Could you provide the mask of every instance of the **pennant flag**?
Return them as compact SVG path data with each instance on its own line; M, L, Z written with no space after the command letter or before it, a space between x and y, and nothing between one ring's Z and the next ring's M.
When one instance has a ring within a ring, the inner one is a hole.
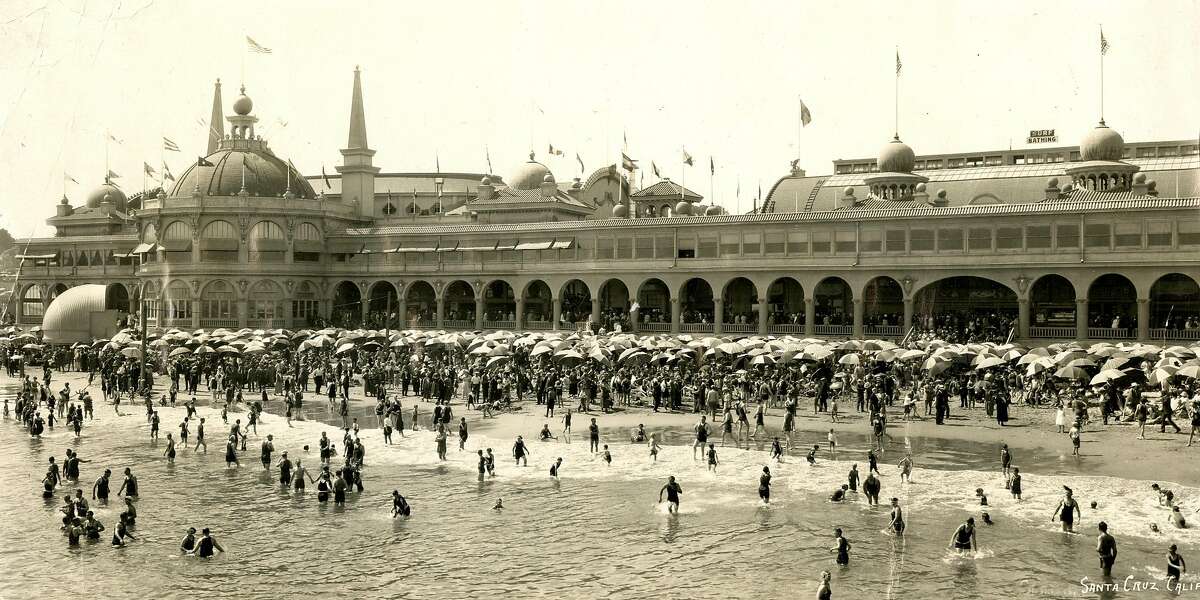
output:
M587 171L586 170L584 164L578 152L576 154L576 159L580 166L581 172Z
M549 143L548 153L552 156L563 156L564 154L561 149L555 149L553 145Z
M76 184L80 183L72 176L64 172L64 179L72 182Z
M493 169L492 164L490 158L490 152L487 146L485 146L485 154L487 165L488 170L488 174L493 174Z
M1102 26L1100 29L1100 51L1101 55L1106 55L1110 47L1103 33Z
M115 173L115 172L111 170L112 169L108 170L105 178L106 180L120 178L120 175Z
M711 175L715 175L715 165L714 158L710 156L710 173Z
M108 133L107 136L108 139L116 143L120 144L123 142L110 133Z
M263 46L248 36L246 36L246 40L249 52L264 54L271 54L272 50L269 48Z
M163 136L163 146L164 150L178 152L181 150L176 143L169 139Z
M896 71L896 75L900 74L902 69L902 65L901 60L898 53L898 48L896 51L896 65L895 67Z
M436 152L435 154L435 165L436 173L440 174L440 157Z
M324 166L322 164L322 169L321 171L323 180L327 189L331 189L331 185L330 180L327 174Z
M682 150L683 156L683 163L689 166L693 166L693 157L684 149Z
M621 155L622 159L622 168L628 171L633 171L637 169L636 163L637 161L629 157L623 151Z
M807 126L811 121L811 115L809 110L802 100L800 100L800 114L801 118L802 126Z
M176 180L169 170L169 169L165 161L162 165L163 180L166 181L168 180L174 182Z
M157 173L149 164L144 162L144 173L147 175L152 177L157 175Z
M208 161L207 161L205 157L198 157L197 164L198 167L214 167L214 164Z
M657 178L661 178L661 176L658 168L655 162L653 160L651 161L652 165L652 171L655 177Z
M623 145L626 150L628 148L628 144L627 135L625 131L623 131Z

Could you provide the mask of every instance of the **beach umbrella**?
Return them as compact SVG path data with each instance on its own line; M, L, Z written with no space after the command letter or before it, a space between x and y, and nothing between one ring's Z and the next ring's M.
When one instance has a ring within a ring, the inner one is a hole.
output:
M180 347L171 351L169 354L170 357L174 357L189 354L191 354L191 350L184 347Z
M508 345L504 344L498 344L490 350L489 355L493 357L509 355L510 353L510 349Z
M1119 369L1128 364L1132 360L1128 357L1114 357L1106 361L1102 367L1102 369L1106 370Z
M990 356L984 358L975 365L975 369L978 371L1006 364L1006 361L1000 357Z
M1086 370L1081 367L1075 366L1065 366L1055 371L1055 377L1064 379L1085 380L1089 379L1089 375Z
M1051 369L1054 365L1053 360L1049 357L1037 357L1035 360L1027 365L1026 375L1031 376Z
M1178 370L1175 374L1178 376L1187 377L1193 379L1200 379L1200 366L1194 365L1188 365Z
M1181 346L1173 346L1163 351L1162 356L1181 358L1191 358L1197 356L1194 350Z
M1086 368L1093 367L1097 366L1093 360L1086 358L1077 358L1068 362L1065 366L1072 367L1081 367Z
M921 350L911 349L913 350L908 350L899 355L898 359L903 361L907 361L925 357L925 352Z
M1004 353L1001 357L1006 361L1010 361L1017 360L1024 356L1021 351L1015 349L1011 349L1004 352Z
M530 353L530 357L537 356L552 353L555 351L551 346L547 345L545 346L538 346L533 349Z
M214 349L208 346L201 345L196 348L193 352L195 354L205 354L217 352Z
M744 348L742 345L736 342L727 342L719 345L717 349L724 353L731 354L737 354L743 352Z
M1127 376L1127 374L1122 371L1114 369L1105 369L1090 379L1090 385L1101 385Z
M482 356L490 354L492 348L485 343L477 346L469 351L468 354Z
M556 361L568 366L574 365L582 362L584 357L578 352L574 350L564 350L555 354L554 358Z
M216 352L223 354L239 354L242 352L237 348L229 345L225 345L217 348Z
M774 357L769 354L762 354L755 356L751 359L750 363L754 365L767 365L776 363Z
M838 360L838 364L849 365L857 365L861 364L861 359L860 355L856 354L847 354L843 356Z
M140 348L133 346L123 348L120 352L121 355L131 358L140 358L142 355Z
M243 348L242 352L246 354L254 354L266 352L268 350L260 344L251 343L247 345Z
M1044 355L1035 354L1031 352L1020 357L1017 362L1018 365L1025 365L1034 363L1038 361L1043 358L1048 358Z
M501 367L507 364L511 361L511 356L505 355L503 356L494 356L489 358L485 366L486 370L495 367Z

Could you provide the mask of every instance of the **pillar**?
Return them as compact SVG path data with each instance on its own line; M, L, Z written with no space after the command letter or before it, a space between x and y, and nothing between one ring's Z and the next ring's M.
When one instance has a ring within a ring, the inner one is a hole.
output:
M901 335L906 336L913 326L914 308L914 300L910 296L903 299L903 319Z
M671 323L670 332L677 334L681 332L681 323L682 315L680 299L677 297L673 297L670 299L671 307Z
M1076 340L1084 340L1088 339L1088 298L1076 298L1077 305L1076 310Z
M556 331L559 330L561 317L562 302L560 297L554 297L552 300L552 329Z
M852 298L853 310L853 316L852 337L858 339L864 338L864 305L861 298Z
M475 325L476 329L483 329L485 317L484 313L485 309L485 303L483 297L477 295L475 299ZM482 293L482 289L481 291L478 293Z
M360 294L360 303L361 323L363 328L367 328L368 319L367 318L369 313L370 305L369 298L364 295Z
M757 299L758 303L758 323L757 330L760 335L766 335L768 331L768 326L769 306L765 297L761 297Z
M1020 298L1018 301L1018 337L1022 339L1028 339L1030 336L1029 325L1030 327L1030 300L1027 298Z
M1137 301L1137 339L1141 341L1149 341L1150 337L1150 300L1147 298L1139 298Z
M399 296L397 306L397 317L394 324L396 329L402 330L408 328L407 319L407 303L406 296Z
M247 327L248 309L248 301L244 299L238 299L236 302L236 316L239 328Z
M714 298L714 309L713 330L714 334L722 334L724 329L723 316L723 298Z
M436 309L436 319L435 326L440 329L445 327L445 295L439 295L435 297Z
M591 310L590 317L594 330L598 331L600 327L601 311L600 299L594 296L591 300Z
M811 337L815 335L815 298L805 298L805 328L804 332L807 337Z
M200 321L201 317L200 308L200 300L189 300L191 308L191 321L193 330L201 328Z
M635 333L639 331L640 327L640 308L633 308L630 312L631 327L631 331Z
M516 306L514 328L517 332L523 329L525 321L525 300L523 296L516 299Z

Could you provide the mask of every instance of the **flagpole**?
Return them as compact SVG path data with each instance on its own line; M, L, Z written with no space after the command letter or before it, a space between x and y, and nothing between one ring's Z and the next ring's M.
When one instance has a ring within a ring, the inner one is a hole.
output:
M1102 26L1100 27L1101 39L1100 66L1100 124L1103 125L1105 121L1104 116L1104 64L1105 46Z
M900 70L900 64L898 54L898 45L896 48L896 55L897 65L894 80L894 138L898 139L898 85Z
M797 145L797 158L796 167L800 169L801 151L801 143L803 123L803 105L801 97L797 95L798 105Z

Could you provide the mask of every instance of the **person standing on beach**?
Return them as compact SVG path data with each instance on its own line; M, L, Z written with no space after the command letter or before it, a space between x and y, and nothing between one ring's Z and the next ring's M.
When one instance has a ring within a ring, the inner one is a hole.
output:
M600 437L599 428L595 418L591 418L589 426L589 435L590 451L593 453L599 453L599 441Z
M701 415L700 421L694 426L695 438L693 445L693 459L698 461L697 454L697 449L703 451L705 445L706 445L709 432L706 415Z
M1012 457L1012 455L1006 443L1003 443L1000 452L1001 467L1003 475L1007 478L1010 473L1010 468Z
M1098 525L1099 534L1097 540L1097 550L1103 574L1103 576L1107 578L1111 577L1112 571L1117 555L1117 546L1115 538L1108 533L1108 527L1106 522L1101 521Z
M572 413L571 408L567 407L563 419L564 426L562 435L566 443L571 443L571 427Z
M1012 470L1012 475L1009 481L1009 488L1012 495L1017 501L1021 500L1022 489L1021 488L1021 477L1019 468L1015 467Z

